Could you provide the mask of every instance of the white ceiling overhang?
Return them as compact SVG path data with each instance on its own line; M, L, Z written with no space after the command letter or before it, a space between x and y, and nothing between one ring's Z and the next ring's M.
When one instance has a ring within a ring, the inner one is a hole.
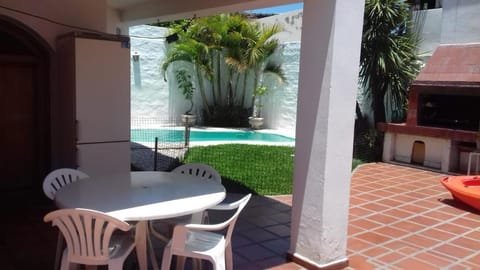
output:
M178 0L174 1L170 0L107 0L108 6L114 9L118 12L121 23L129 25L142 23L146 23L160 21L160 22L186 18L199 17L207 16L221 13L225 13L248 10L293 3L302 2L302 0L200 0Z

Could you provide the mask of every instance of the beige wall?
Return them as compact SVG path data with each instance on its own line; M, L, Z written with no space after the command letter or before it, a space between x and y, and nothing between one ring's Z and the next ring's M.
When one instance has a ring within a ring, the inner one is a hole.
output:
M44 0L40 1L24 0L2 0L2 6L12 9L42 17L48 18L50 20L64 24L101 31L106 31L107 27L107 10L106 1L98 0ZM25 24L43 37L50 45L54 49L55 40L58 35L75 30L75 29L63 26L38 18L6 9L0 8L0 15L13 18Z

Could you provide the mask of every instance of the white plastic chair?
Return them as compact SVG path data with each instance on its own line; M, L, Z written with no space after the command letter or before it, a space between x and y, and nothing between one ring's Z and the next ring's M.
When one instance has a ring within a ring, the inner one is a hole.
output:
M169 236L175 225L181 223L192 223L191 215L187 216L162 220L160 221L153 221L149 222L149 230L152 235L164 242L169 242ZM189 163L176 167L171 173L185 174L189 175L193 175L205 180L210 179L221 183L221 176L215 169L208 165L200 163ZM202 214L202 223L208 223L208 212L204 211ZM159 227L162 225L166 225L170 228L166 228L162 233Z
M114 270L115 269L122 270L124 261L133 249L135 245L133 240L129 234L115 234L112 238L113 232L118 229L125 232L130 230L131 226L127 223L105 214L97 211L85 209L62 209L48 213L44 218L44 222L52 222L52 226L57 226L65 238L67 246L63 253L61 268L63 270L71 269L74 264L82 264L90 266L108 265L108 269Z
M176 167L172 172L176 173L194 175L203 179L209 179L214 180L221 183L221 177L219 173L215 169L208 165L200 163L189 163ZM207 211L204 211L202 215L202 223L209 223L208 213ZM222 204L212 207L209 209L217 209L217 206L222 211Z
M45 178L43 182L43 190L45 194L49 199L54 200L56 195L57 191L66 185L75 182L80 179L84 179L90 177L85 173L76 169L66 168L62 168L53 171L48 174ZM54 270L59 270L61 252L62 252L64 245L64 240L60 231L57 240L56 254Z
M240 213L246 205L251 197L250 193L238 201L223 205L223 210L232 210L236 209L235 213L227 220L218 224L183 224L175 226L172 238L164 249L161 270L169 270L173 255L177 255L177 269L183 269L186 257L208 260L213 264L213 270L233 269L232 252L231 238L234 228L236 222ZM213 232L223 230L227 228L225 234Z
M203 179L211 179L221 183L221 177L219 173L213 168L208 165L200 163L188 163L177 167L171 171L174 173L193 175L194 175Z
M45 178L43 184L43 189L46 196L52 200L54 200L57 191L64 186L77 181L77 180L86 178L90 177L85 173L76 169L66 168L62 168L53 171L48 174Z

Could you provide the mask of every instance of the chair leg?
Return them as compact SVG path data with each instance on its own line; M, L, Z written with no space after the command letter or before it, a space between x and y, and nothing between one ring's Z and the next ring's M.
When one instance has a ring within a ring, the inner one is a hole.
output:
M176 270L183 270L185 265L186 259L186 257L177 255L176 258Z
M75 263L71 263L66 260L65 259L65 263L62 259L61 268L63 270L77 270L79 269L79 265Z
M74 264L70 264L70 262L68 260L67 255L65 251L63 251L61 257L61 268L59 269L64 270L70 270L75 268L72 268L72 265Z
M196 258L192 258L192 269L197 270L202 270L203 268L203 261L200 259Z
M56 251L55 260L54 270L59 270L60 268L60 263L62 258L62 254L64 249L64 241L63 234L59 231L57 239Z
M161 269L162 270L169 270L171 265L172 257L171 251L167 248L165 248L164 251L162 260Z
M225 259L226 269L229 270L233 270L233 262L232 249L231 245L230 245L226 247L225 252Z
M208 224L210 223L209 218L208 210L206 210L203 212L202 223L204 224Z
M154 270L158 270L158 264L154 249L151 237L150 238L150 234L147 234L147 242L150 255L152 263L152 266Z
M222 259L224 258L217 258L217 260L214 260L213 258L211 259L210 260L211 264L212 262L213 270L226 270L225 267L225 263Z
M110 260L108 266L108 270L122 270L123 268L123 261L121 260Z

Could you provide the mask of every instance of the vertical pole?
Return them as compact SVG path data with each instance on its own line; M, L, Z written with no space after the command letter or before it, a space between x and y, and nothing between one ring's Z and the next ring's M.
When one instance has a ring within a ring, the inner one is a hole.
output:
M188 117L186 118L185 127L184 141L184 145L187 149L189 147L190 133L190 126L189 119Z
M157 163L158 147L158 137L155 137L154 155L154 159L153 170L156 171L157 169Z

